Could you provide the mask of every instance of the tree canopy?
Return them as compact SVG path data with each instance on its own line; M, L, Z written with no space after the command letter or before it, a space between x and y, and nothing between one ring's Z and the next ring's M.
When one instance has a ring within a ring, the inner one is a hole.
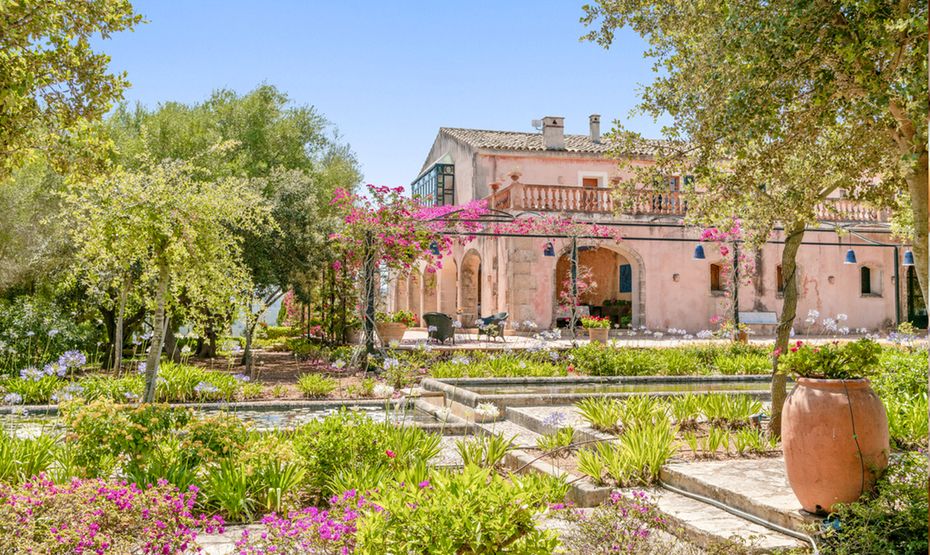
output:
M97 36L105 38L116 32L131 29L142 20L128 0L97 0L78 2L63 0L44 0L40 2L0 2L0 131L0 177L7 175L34 150L45 151L48 159L63 165L101 149L104 143L91 134L87 122L101 118L121 96L128 82L124 73L115 74L108 71L109 56L94 50L89 42Z

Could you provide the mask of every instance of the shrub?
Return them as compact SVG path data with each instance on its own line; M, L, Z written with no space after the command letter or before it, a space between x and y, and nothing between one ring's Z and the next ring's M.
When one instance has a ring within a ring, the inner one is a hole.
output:
M619 402L610 398L597 397L580 400L576 405L581 416L591 424L596 430L608 433L616 433L620 428L619 422L623 412Z
M645 492L633 491L628 495L613 491L608 501L587 514L570 508L559 508L554 514L572 524L562 536L563 547L567 553L624 553L653 554L675 552L665 534L655 534L669 530L664 517Z
M301 335L301 330L295 327L287 326L269 326L263 327L264 333L263 339L272 340L283 339L281 338L297 337Z
M0 482L10 484L17 484L30 479L38 474L48 471L55 459L58 451L57 436L47 435L40 435L34 438L20 438L3 433L0 437Z
M516 377L531 376L535 377L554 376L563 376L567 374L565 367L554 364L550 361L541 361L528 357L511 354L493 355L486 355L474 353L467 356L459 355L449 360L436 363L430 370L430 375L440 378L481 377Z
M408 327L414 327L417 323L417 317L411 311L400 310L390 313L379 312L376 316L376 321L379 323L398 323L406 325Z
M23 295L10 302L0 299L0 374L14 375L23 368L30 366L42 367L45 363L56 360L65 351L74 349L89 353L93 352L98 342L105 339L101 334L101 330L90 322L76 324L73 316L63 307L51 301L44 300L38 297Z
M322 397L326 397L336 389L338 383L335 379L326 377L319 374L304 374L299 377L297 381L298 388L304 396L313 398Z
M428 480L420 483L395 484L372 495L371 502L356 521L356 552L362 554L405 553L507 553L524 555L552 553L558 544L557 536L550 530L539 530L536 525L536 516L544 511L549 501L563 499L566 489L563 483L535 475L503 477L495 472L474 466L466 466L461 472L433 471Z
M57 486L41 475L18 487L0 485L0 544L15 548L17 553L142 553L146 554L179 553L196 548L197 529L203 526L208 533L222 530L222 520L195 516L191 511L196 502L197 489L183 493L163 482L151 488L141 489L135 486L110 483L102 480L75 480L65 485Z
M866 495L857 502L835 508L835 515L839 522L839 530L831 529L821 543L821 553L832 555L876 555L890 553L905 555L927 554L928 550L927 524L928 520L928 499L927 495L928 469L926 455L911 452L894 459L878 483L874 492Z
M853 379L867 377L875 373L878 366L881 347L875 342L866 338L846 344L833 343L815 346L798 341L788 352L781 355L778 360L778 369L780 373L800 377L830 379Z

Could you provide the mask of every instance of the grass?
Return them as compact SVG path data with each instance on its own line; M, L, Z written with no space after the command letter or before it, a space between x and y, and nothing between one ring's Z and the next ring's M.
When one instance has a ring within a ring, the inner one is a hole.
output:
M297 381L298 388L303 395L307 397L314 398L326 397L336 389L338 383L335 379L326 377L319 374L304 374L299 377Z

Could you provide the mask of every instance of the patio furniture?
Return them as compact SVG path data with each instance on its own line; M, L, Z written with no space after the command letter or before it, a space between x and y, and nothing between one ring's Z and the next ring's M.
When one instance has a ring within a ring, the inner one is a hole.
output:
M428 332L428 339L437 339L440 343L444 343L446 339L451 339L454 346L455 342L455 329L453 323L453 319L449 316L445 314L436 312L428 312L423 314L423 318L426 324Z
M504 337L504 324L510 314L506 312L502 312L490 316L478 319L478 340L482 334L486 335L489 341L493 337L499 337L504 341L506 341Z

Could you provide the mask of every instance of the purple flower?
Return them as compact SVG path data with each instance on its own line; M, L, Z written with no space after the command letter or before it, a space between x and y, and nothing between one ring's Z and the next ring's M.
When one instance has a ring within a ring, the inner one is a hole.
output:
M85 355L79 351L75 350L70 350L62 354L59 359L58 364L66 368L78 368L83 366L87 360Z

